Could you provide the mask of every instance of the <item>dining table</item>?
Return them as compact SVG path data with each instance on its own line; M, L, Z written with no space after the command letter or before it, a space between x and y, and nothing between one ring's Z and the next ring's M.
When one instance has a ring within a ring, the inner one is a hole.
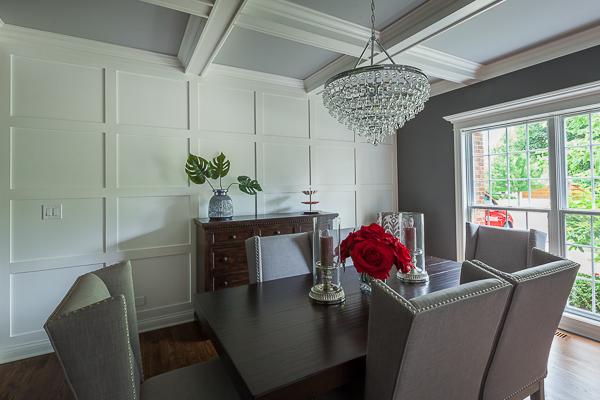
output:
M359 289L359 275L353 267L347 267L341 274L341 284L346 295L344 303L334 305L322 305L311 302L308 296L313 283L312 273L210 292L199 293L194 296L195 313L211 341L242 399L309 399L351 382L364 379L366 361L370 296ZM388 285L406 299L412 298L459 285L461 263L427 255L425 259L429 280L425 283L404 283L397 279L395 267L387 281ZM394 338L390 337L390 346L394 346Z

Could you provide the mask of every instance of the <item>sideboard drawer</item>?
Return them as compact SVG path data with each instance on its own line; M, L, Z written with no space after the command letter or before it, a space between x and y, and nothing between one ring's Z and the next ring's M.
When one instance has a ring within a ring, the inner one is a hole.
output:
M210 260L211 260L213 269L226 268L247 263L245 247L238 246L234 247L230 247L216 248L210 249Z
M249 280L248 273L235 273L237 274L232 274L221 276L217 276L213 277L213 282L212 286L213 290L218 290L238 286L245 285L249 284Z
M220 243L234 241L244 241L249 238L254 236L255 229L251 227L249 228L242 228L212 232L212 238L213 243Z
M294 226L290 224L282 225L275 225L263 227L260 228L260 236L264 237L277 235L290 234L294 233Z

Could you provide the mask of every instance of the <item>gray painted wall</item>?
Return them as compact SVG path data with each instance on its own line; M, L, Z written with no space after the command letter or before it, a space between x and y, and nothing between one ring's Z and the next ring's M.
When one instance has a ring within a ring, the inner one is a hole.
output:
M455 205L453 143L453 126L442 117L450 115L590 82L600 80L600 45L592 48L457 90L434 97L426 103L425 109L398 131L398 177L399 211L419 211L425 213L425 222L426 254L456 260Z

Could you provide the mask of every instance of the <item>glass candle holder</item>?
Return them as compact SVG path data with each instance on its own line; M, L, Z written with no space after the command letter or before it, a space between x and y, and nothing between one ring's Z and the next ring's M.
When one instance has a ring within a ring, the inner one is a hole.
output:
M340 239L340 219L337 217L327 222L317 217L313 219L313 233L312 237L313 243L313 285L309 294L311 301L321 304L337 304L345 301L345 294L340 283L339 257Z
M429 277L425 268L424 233L424 217L423 213L415 212L399 212L400 234L400 240L410 253L413 265L416 267L410 269L409 273L403 273L398 269L397 278L402 281L413 283L420 283L429 281Z

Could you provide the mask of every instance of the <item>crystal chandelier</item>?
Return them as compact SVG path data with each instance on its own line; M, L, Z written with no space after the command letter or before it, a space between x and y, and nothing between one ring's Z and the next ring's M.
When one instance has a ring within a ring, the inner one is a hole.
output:
M387 135L391 135L424 108L424 103L429 99L430 87L427 76L420 69L395 63L375 35L374 0L372 0L372 28L371 37L353 69L338 74L328 79L325 85L323 95L323 102L330 114L359 135L365 137L368 142L377 145L383 141ZM393 64L374 64L374 50L376 42ZM370 46L371 48L371 65L357 68L366 50Z

